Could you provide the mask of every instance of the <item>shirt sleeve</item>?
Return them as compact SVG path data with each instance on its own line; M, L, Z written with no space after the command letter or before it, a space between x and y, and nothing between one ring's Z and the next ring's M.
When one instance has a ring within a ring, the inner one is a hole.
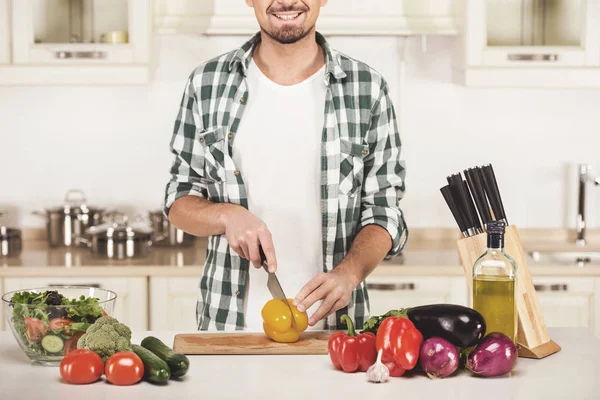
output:
M170 171L170 178L165 189L164 214L168 216L172 204L181 197L191 195L206 198L208 194L206 185L202 183L204 172L204 159L202 149L195 148L199 145L197 134L201 131L202 125L193 79L194 73L188 79L176 119L170 145L170 150L174 156Z
M372 110L369 130L367 136L369 144L369 153L364 160L364 178L362 190L361 213L358 229L359 230L370 224L376 224L387 230L392 240L392 247L388 255L393 256L398 255L402 250L408 238L408 231L399 202L403 198L405 191L405 184L404 180L406 171L403 163L400 158L401 144L394 107L390 98L388 88L384 81L381 88L380 95Z

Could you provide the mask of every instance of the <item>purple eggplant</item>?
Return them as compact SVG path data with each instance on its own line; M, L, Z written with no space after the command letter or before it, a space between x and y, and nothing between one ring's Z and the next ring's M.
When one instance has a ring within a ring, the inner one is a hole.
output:
M517 348L513 341L507 336L498 332L492 332L484 337L480 344L469 354L466 364L466 368L478 375L486 377L500 376L506 374L512 370L516 364L518 356Z
M448 341L440 337L433 337L424 341L421 347L419 360L421 367L431 379L447 377L453 374L458 369L459 363L459 354L455 346Z

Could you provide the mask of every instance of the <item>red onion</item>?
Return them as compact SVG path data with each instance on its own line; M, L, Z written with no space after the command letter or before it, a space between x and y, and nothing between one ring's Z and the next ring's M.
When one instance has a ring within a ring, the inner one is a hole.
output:
M516 346L512 340L504 334L498 332L494 332L485 336L484 338L474 351L469 354L466 364L466 368L478 375L487 377L504 375L511 371L516 364L518 355Z
M430 379L446 377L454 373L457 369L459 365L459 355L455 346L445 339L438 337L433 337L426 340L422 345L420 352L420 366L427 374Z

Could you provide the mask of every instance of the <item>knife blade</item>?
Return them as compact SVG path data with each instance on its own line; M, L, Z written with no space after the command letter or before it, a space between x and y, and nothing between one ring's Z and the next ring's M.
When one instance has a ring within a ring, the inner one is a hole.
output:
M483 165L480 170L482 174L485 191L490 203L496 221L503 221L508 226L509 224L506 216L495 175L493 168L491 164Z
M259 245L259 251L261 259L261 263L268 276L267 286L273 298L279 299L283 301L289 309L290 311L292 326L295 329L297 329L297 325L295 320L293 311L291 307L288 302L287 298L277 277L275 273L269 272L267 260L261 245Z

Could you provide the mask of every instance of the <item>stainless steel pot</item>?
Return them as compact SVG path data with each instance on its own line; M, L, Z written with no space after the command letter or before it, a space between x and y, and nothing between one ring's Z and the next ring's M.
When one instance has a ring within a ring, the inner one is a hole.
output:
M119 214L115 214L112 222L94 226L88 228L85 237L78 237L77 241L85 244L90 248L93 255L99 257L120 260L145 257L149 255L152 245L152 229L147 225L138 223L134 224L129 224L125 215Z
M64 205L47 209L43 212L35 211L34 214L43 217L46 221L47 240L50 247L73 247L79 243L76 238L84 235L89 227L95 226L104 222L108 211L102 208L94 207L88 205L87 200L83 191L76 189L66 191Z
M148 217L155 236L153 244L156 246L183 247L187 247L194 244L196 237L187 233L171 224L170 222L164 214L162 210L156 210L148 212Z
M13 228L8 228L4 226L0 226L0 257L15 257L20 255L22 247L22 237L21 230Z

